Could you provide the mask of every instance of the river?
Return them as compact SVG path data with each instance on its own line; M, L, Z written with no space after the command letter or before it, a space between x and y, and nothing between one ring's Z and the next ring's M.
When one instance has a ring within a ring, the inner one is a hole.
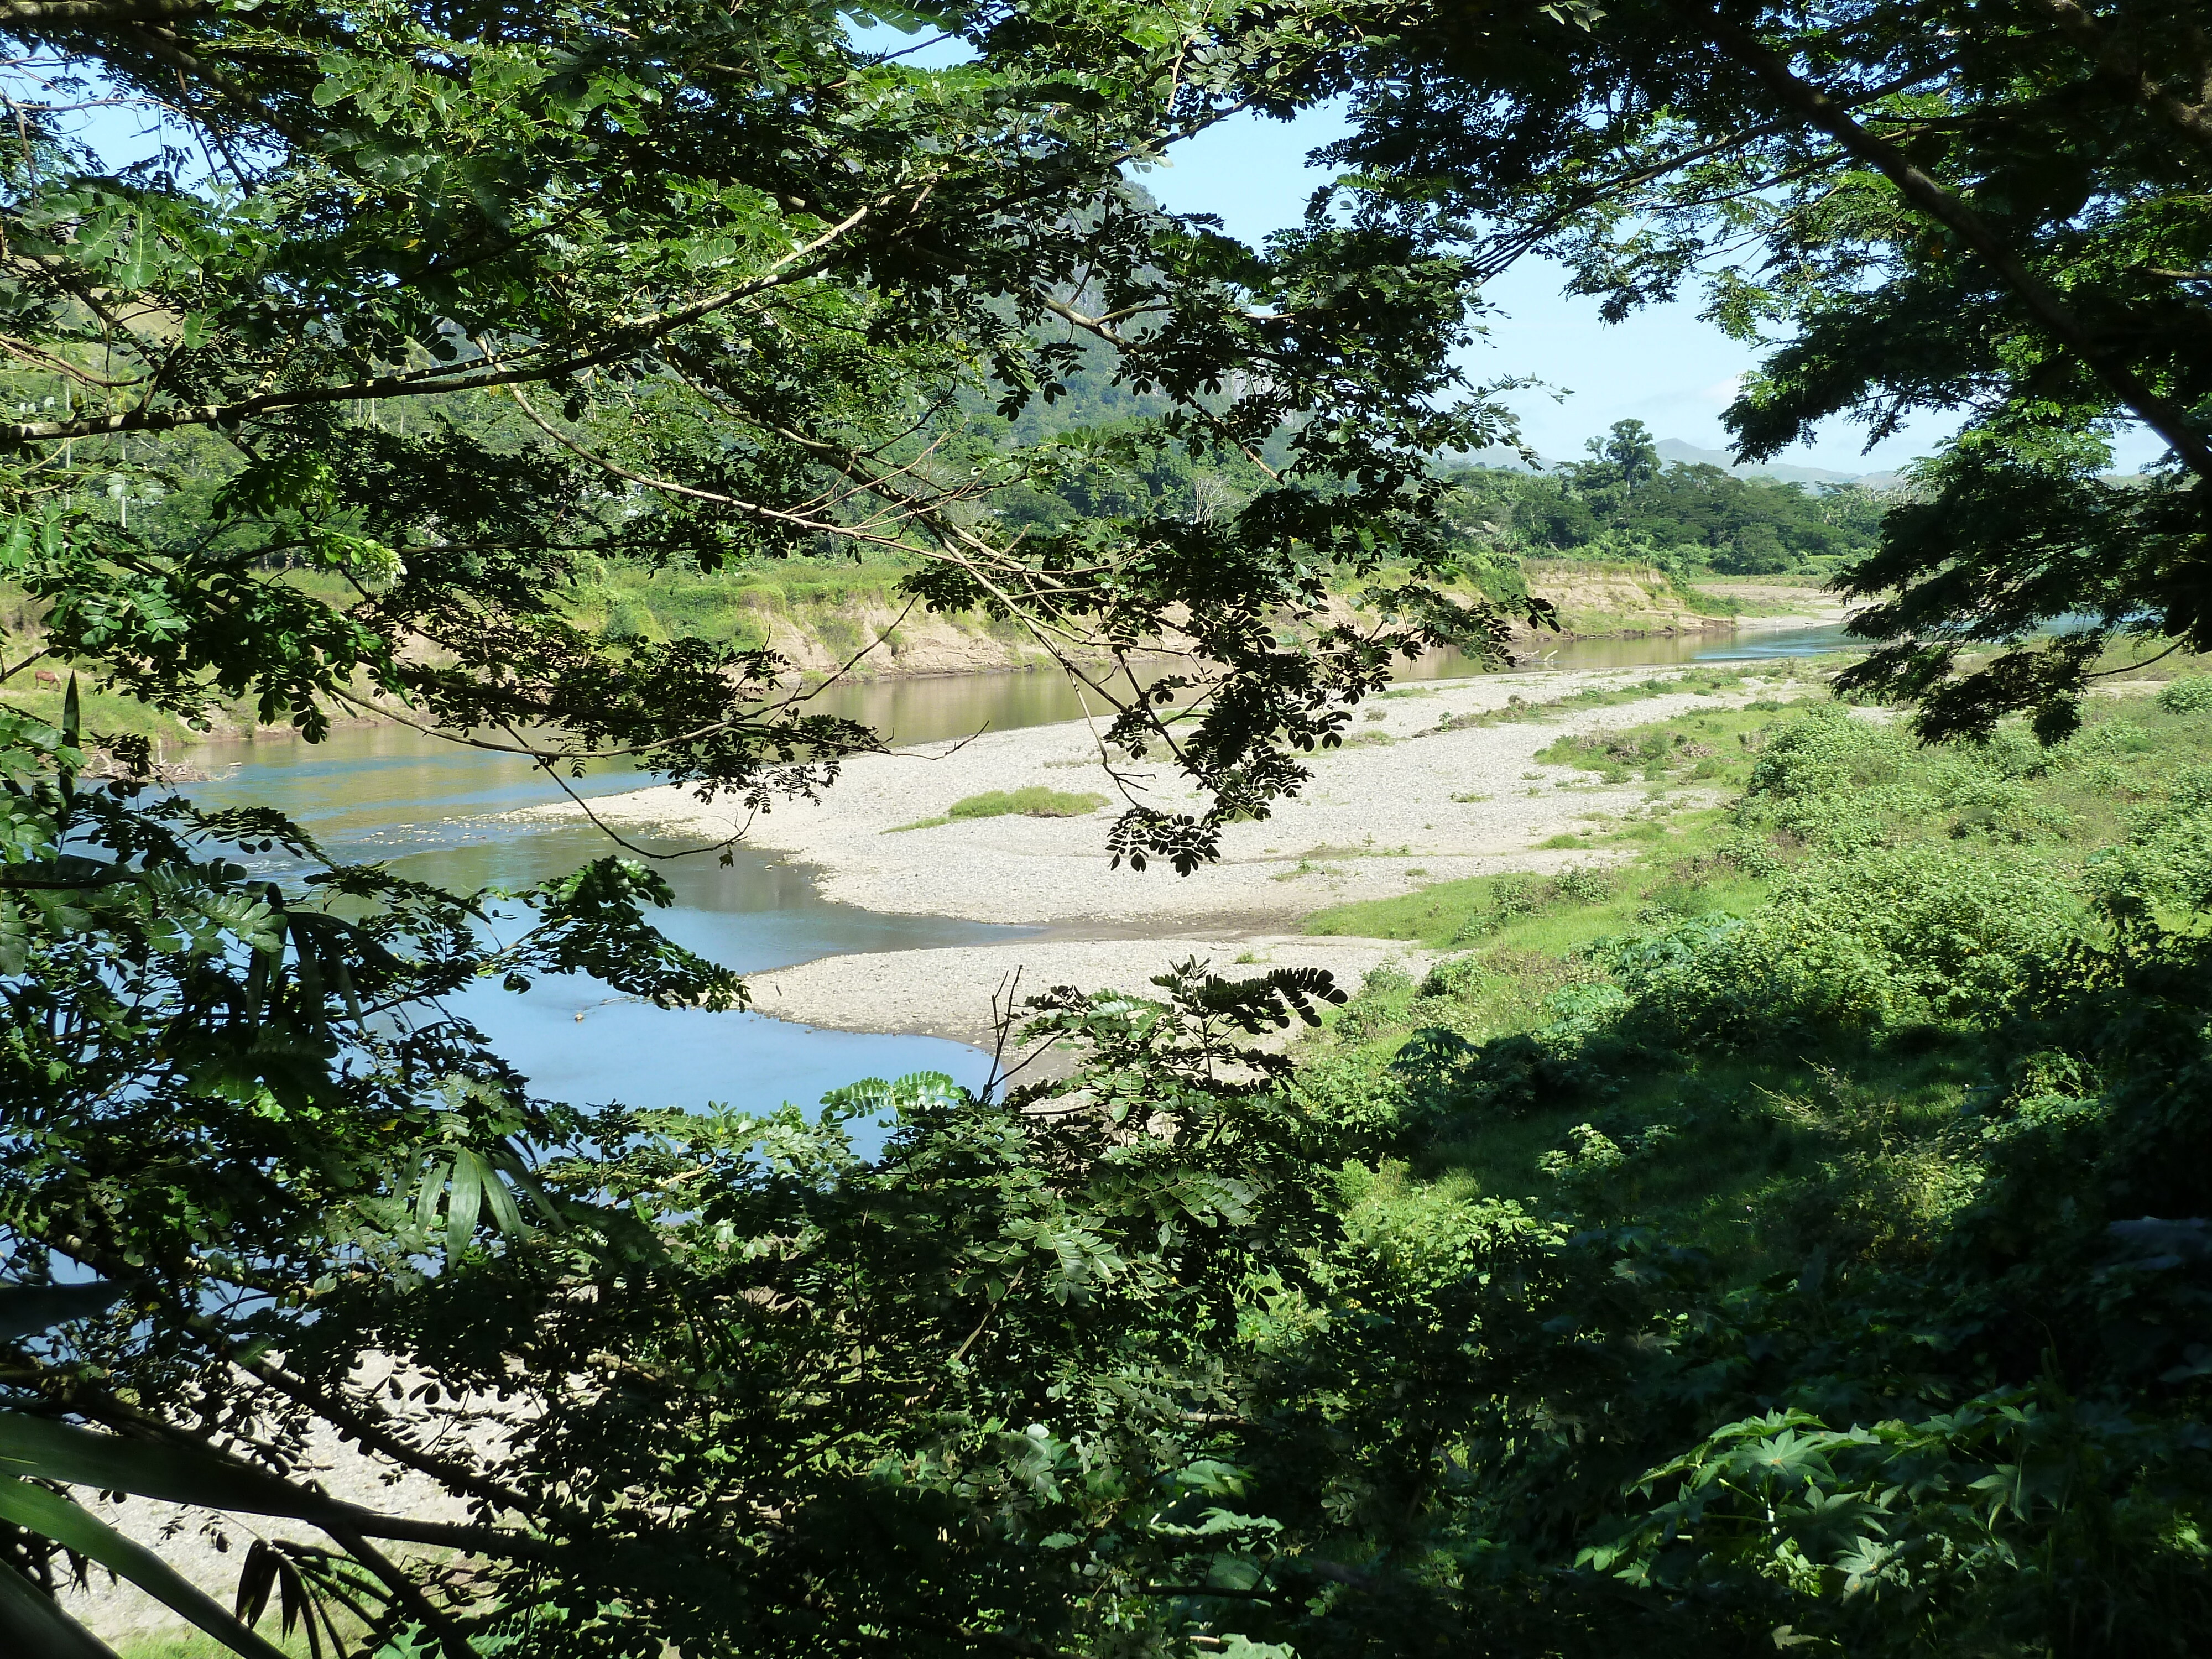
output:
M221 775L189 790L207 806L264 804L292 816L341 861L385 860L398 873L459 889L524 886L567 872L609 848L589 826L513 820L516 810L559 799L560 790L524 759L448 744L400 726L340 729L319 745L282 736L201 748L193 759ZM517 996L488 985L463 994L453 1006L483 1027L543 1097L576 1103L697 1108L714 1101L757 1109L787 1101L810 1106L829 1090L861 1078L936 1069L974 1087L988 1074L988 1055L944 1039L820 1030L750 1013L653 1009L582 977L559 977ZM678 902L657 919L671 938L741 973L756 973L832 955L978 943L1022 937L1030 931L952 920L884 915L822 900L802 869L774 855L739 849L726 869L710 854L662 864ZM1085 703L1061 677L1040 672L883 681L832 688L816 706L869 723L894 744L1081 718ZM1598 668L1819 654L1846 643L1838 626L1736 635L1567 641L1543 666ZM639 774L604 765L570 786L586 796L638 787ZM1407 678L1450 678L1474 672L1463 659L1441 653L1412 667Z

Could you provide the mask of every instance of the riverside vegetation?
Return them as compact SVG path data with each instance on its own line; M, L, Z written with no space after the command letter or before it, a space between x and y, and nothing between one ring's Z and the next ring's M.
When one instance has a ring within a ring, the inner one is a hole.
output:
M1732 799L1639 821L1607 837L1636 861L1466 884L1316 917L1316 930L1379 932L1469 947L1414 981L1383 973L1344 1010L1297 1073L1298 1097L1364 1146L1334 1173L1336 1212L1390 1281L1333 1353L1420 1352L1419 1384L1367 1408L1436 1458L1434 1486L1374 1494L1425 1523L1417 1540L1489 1585L1496 1651L1550 1650L1564 1625L1612 1623L1589 1570L1687 1595L1708 1620L1750 1622L1853 1652L2006 1650L2063 1628L2179 1653L2207 1614L2200 1385L2209 1363L2194 1269L2208 1249L2193 1208L2208 1152L2202 1106L2212 991L2212 679L2100 702L2073 739L2047 749L2018 729L1933 749L1821 697L1685 717L1547 757L1614 775L1729 787ZM1376 1398L1382 1376L1333 1372L1345 1403ZM1482 1304L1480 1342L1455 1341L1462 1296ZM1658 1621L1638 1640L1668 1651L1686 1633Z
M1814 494L1793 484L1739 479L1712 467L1663 464L1640 423L1627 421L1590 445L1591 458L1540 477L1444 465L1439 520L1455 568L1429 577L1462 604L1527 607L1532 583L1554 595L1559 632L1586 635L1711 626L1738 608L1726 596L1695 585L1711 576L1790 574L1822 579L1847 557L1869 552L1886 498L1849 488ZM615 550L582 556L558 593L560 615L584 635L621 650L647 650L682 640L740 652L775 651L811 675L846 668L855 675L1052 665L1052 654L1016 619L984 608L942 615L917 608L908 584L926 564L915 553L881 546L769 558L733 557L712 570ZM1049 481L1004 485L983 496L983 510L1020 533L1059 529L1103 512L1213 511L1250 496L1266 475L1242 457L1213 465L1171 451L1150 453L1133 472L1085 465ZM140 536L160 547L185 548L217 531L222 491L241 471L240 459L190 436L141 441L150 472L134 504L92 502L94 515L136 518ZM1068 396L1010 422L973 410L975 431L997 444L1137 441L1142 434L1102 368L1088 366L1069 375ZM471 410L463 421L404 399L380 418L397 435L453 422L491 442L544 450L547 440L508 413ZM283 544L261 557L271 578L343 613L362 597L356 581ZM15 584L0 580L0 647L22 656L46 643L42 607ZM87 706L95 728L190 741L186 723L125 699ZM1373 620L1375 605L1421 572L1388 560L1366 576L1343 581L1338 597ZM240 700L220 712L226 724L251 726L254 710ZM40 378L17 376L18 394L42 390ZM1603 592L1606 575L1616 578L1625 594Z
M38 629L0 723L0 1638L26 1652L106 1655L58 1592L96 1564L254 1659L303 1639L353 1655L1144 1656L2187 1654L2211 1623L2207 745L2212 151L2204 5L1632 0L1300 0L1192 8L1067 0L837 9L782 0L319 7L297 0L23 0L3 8L15 142L0 147L3 563ZM1766 459L1832 417L1964 419L1867 544L1853 503L1644 476L1632 434L1565 487L1620 538L1745 562L1834 560L1874 651L1819 696L1679 720L1555 756L1678 803L1571 840L1634 854L1334 917L1461 947L1419 984L1175 966L1148 999L1053 987L1026 1001L1005 1057L1062 1052L972 1094L928 1074L690 1114L547 1102L449 1002L453 991L577 972L658 1004L737 1007L744 986L650 926L667 884L614 855L521 893L460 893L326 858L281 814L168 796L118 709L189 721L226 702L323 736L333 708L367 700L561 773L608 753L741 803L822 791L874 734L782 699L787 665L707 628L580 623L580 596L652 567L705 577L858 550L898 568L901 605L1019 629L1115 707L1108 739L1196 786L1188 811L1129 801L1101 836L1115 860L1192 870L1307 780L1299 756L1346 738L1398 654L1452 642L1488 659L1550 613L1468 562L1445 457L1512 441L1510 412L1458 371L1486 282L1537 252L1615 317L1700 283L1710 314L1764 354L1727 414L1740 457ZM1313 213L1256 248L1146 198L1128 178L1223 120L1329 106L1349 124ZM103 1492L186 1504L239 1547L220 1600L97 1512ZM307 1459L332 1437L411 1484L369 1504L322 1491ZM72 125L121 99L176 141L123 166ZM939 31L967 60L932 69L847 25ZM2168 456L2123 488L2108 441L2138 425ZM2149 699L2090 695L2141 665L2191 670ZM1127 653L1171 635L1186 654L1140 690ZM1097 417L1052 434L1021 424L1072 395Z
M1502 1653L1765 1646L1768 1632L1860 1652L1982 1650L2080 1623L2161 1652L2207 1614L2195 1389L2207 1366L2191 1267L2208 1249L2198 1222L2159 1219L2204 1166L2198 1080L2211 1060L2212 679L2191 673L2098 702L2075 738L2048 749L2020 730L1932 748L1843 702L1809 672L1795 692L1556 746L1546 758L1654 785L1651 812L1592 838L1632 859L1459 884L1317 915L1310 927L1460 946L1419 981L1382 970L1288 1059L1241 1042L1331 995L1292 969L1235 985L1184 966L1148 1001L1054 992L1034 1029L1093 1051L1080 1077L990 1104L922 1076L835 1098L824 1119L638 1120L671 1141L623 1177L638 1195L689 1170L725 1261L798 1224L819 1231L750 1281L813 1307L854 1306L831 1285L866 1260L873 1296L974 1273L1000 1340L915 1372L933 1339L869 1328L872 1364L939 1380L931 1438L968 1470L994 1443L989 1502L1011 1572L1033 1547L1083 1585L1141 1578L1149 1619L1232 1617L1249 1652L1367 1652L1363 1626L1388 1619L1393 1651L1443 1643ZM843 1511L813 1543L853 1571L935 1485L925 1462L892 1486L922 1485L872 1526ZM1073 1187L1021 1173L1069 1157L1078 1100L1157 1132L1094 1148ZM879 1161L854 1158L853 1113L896 1103L902 1116ZM706 1160L723 1143L771 1152L731 1191ZM901 1238L899 1280L860 1249L871 1226ZM823 1345L761 1316L746 1347ZM798 1401L717 1389L783 1421ZM651 1305L628 1310L630 1340L651 1342ZM1138 1445L1158 1473L1128 1484Z

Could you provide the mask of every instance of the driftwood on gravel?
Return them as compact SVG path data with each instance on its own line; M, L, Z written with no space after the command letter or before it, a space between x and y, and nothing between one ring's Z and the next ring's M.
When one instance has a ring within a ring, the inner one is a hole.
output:
M104 781L130 781L160 786L212 781L218 775L185 763L155 759L140 768L107 748L97 747L86 750L86 759L79 775L87 779ZM225 775L235 767L225 769Z

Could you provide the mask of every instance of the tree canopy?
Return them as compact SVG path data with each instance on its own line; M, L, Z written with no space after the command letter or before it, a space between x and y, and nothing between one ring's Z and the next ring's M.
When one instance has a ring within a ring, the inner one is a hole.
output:
M2208 375L2203 194L2212 139L2201 100L2208 69L2202 8L1905 0L1844 7L1656 0L1626 5L1386 6L1367 13L1368 43L1316 69L1328 90L1349 91L1357 130L1329 152L1398 204L1403 222L1455 230L1479 271L1539 252L1565 262L1572 286L1615 316L1689 288L1705 294L1708 315L1749 342L1778 337L1726 416L1743 459L1766 459L1835 417L1857 419L1878 439L1916 410L1963 416L1964 430L1922 474L1919 501L1892 516L1882 550L1854 567L1845 587L1872 603L1856 629L1881 645L1854 675L1863 690L1917 698L1929 733L1985 730L2004 712L2029 709L2052 736L2069 730L2090 665L2114 639L2207 645ZM2120 487L2104 480L2114 432L2139 424L2165 442L2168 459L2148 477ZM2039 631L2063 617L2071 630L2047 643Z
M971 1094L933 1076L857 1083L808 1111L575 1109L547 1102L443 999L464 985L580 970L658 1003L735 1006L744 987L650 927L665 882L612 857L521 893L453 893L332 859L272 811L206 811L161 788L144 744L87 726L87 684L187 718L229 696L315 734L352 706L567 769L606 756L759 805L825 787L870 732L817 714L765 653L579 631L558 595L602 555L698 568L871 545L912 557L909 598L1016 622L1113 697L1118 745L1171 758L1210 799L1188 815L1129 804L1114 851L1194 866L1231 818L1267 811L1403 647L1498 640L1497 611L1443 596L1453 488L1433 459L1511 436L1452 366L1482 276L1542 248L1618 309L1706 275L1724 321L1792 330L1732 412L1747 453L1769 453L1821 418L1958 406L1973 419L1850 581L1882 602L1859 688L1912 692L1934 736L2025 708L2061 738L2094 651L2127 634L2203 642L2199 41L2186 14L1892 0L1849 11L1690 4L1148 9L1070 0L859 14L798 3L319 8L278 0L29 0L4 8L17 142L0 143L4 569L38 617L0 716L1 1631L51 1651L100 1652L41 1593L82 1559L113 1567L243 1653L268 1604L353 1647L444 1654L1333 1654L2137 1650L2203 1620L2203 1298L2204 780L2185 766L2073 886L2019 852L2063 830L2029 781L2185 744L2205 694L2183 682L2157 729L1936 751L1825 708L1767 735L1728 830L1515 1032L1425 1027L1382 1065L1298 1067L1261 1041L1346 1000L1326 975L1286 967L1234 981L1182 963L1146 999L1053 988L1025 1012L1078 1069ZM1729 1283L1703 1253L1630 1224L1609 1194L1673 1139L1730 1144L1759 1122L1832 1160L1801 1204L1942 1210L1942 1226ZM1351 91L1356 176L1263 250L1158 210L1125 173L1237 109L1279 114ZM1895 1154L1899 1113L1744 1103L1781 1051L1830 1069L1917 1055L1980 1076L1936 1205ZM68 1498L85 1487L311 1522L328 1544L255 1543L233 1616ZM1686 1110L1628 1126L1595 1113L1542 1158L1558 1205L1408 1183L1409 1159L1658 1079ZM336 1503L294 1476L320 1429L429 1484L459 1519ZM1577 478L1613 512L1695 489L1624 431ZM74 135L72 111L114 102L158 112L171 143L124 168ZM2128 489L2103 483L2101 438L2130 419L2167 438L2173 464ZM880 16L957 36L966 61L925 70L848 32ZM1332 617L1333 582L1404 571L1375 630ZM1771 900L1753 917L1689 910L1683 892L1721 868ZM1113 388L1094 422L1021 425L1082 374ZM1973 640L2020 646L1961 680L1955 653ZM2094 625L2047 648L2025 633L2065 612ZM1676 741L1604 755L1663 773ZM1130 653L1164 644L1177 665L1140 683ZM1445 1006L1481 965L1417 988Z
M1473 467L1454 474L1460 493L1447 509L1455 520L1516 553L1556 552L1646 561L1680 571L1710 570L1729 575L1773 574L1811 567L1826 571L1838 559L1873 550L1888 500L1850 485L1814 494L1794 484L1740 477L1707 463L1664 463L1640 421L1618 422L1605 438L1588 441L1588 460L1560 464L1541 477Z
M1012 618L1101 685L1124 750L1169 756L1214 802L1197 816L1131 805L1113 844L1128 860L1203 860L1225 817L1265 811L1401 648L1440 635L1494 642L1497 614L1410 592L1406 627L1362 631L1324 614L1329 580L1387 558L1432 568L1443 555L1428 454L1494 437L1498 418L1455 391L1462 308L1455 258L1359 215L1253 252L1159 211L1123 177L1315 47L1299 24L1222 36L1201 18L1010 6L974 23L975 60L935 71L858 46L834 9L677 3L647 7L33 3L6 11L15 136L0 159L0 290L8 314L4 572L37 620L5 675L0 939L6 1256L21 1282L97 1275L128 1291L115 1312L15 1352L12 1398L167 1447L227 1492L218 1441L282 1465L308 1422L330 1423L478 1507L476 1528L332 1517L346 1561L286 1560L383 1628L430 1629L458 1656L466 1636L370 1539L453 1544L508 1561L580 1650L653 1652L768 1616L811 1619L801 1575L703 1607L680 1587L712 1557L743 1582L760 1546L614 1545L583 1471L495 1479L475 1453L434 1449L354 1368L380 1345L447 1395L492 1388L562 1303L653 1279L666 1245L609 1173L565 1183L553 1165L629 1133L547 1105L441 998L465 985L580 969L654 1002L733 1006L744 988L647 924L668 890L648 869L612 858L520 894L452 894L329 858L274 811L204 811L161 787L144 742L89 728L80 682L191 720L217 697L316 735L352 708L532 756L552 775L602 755L757 805L823 787L871 732L818 714L765 653L588 636L564 620L558 595L600 554L698 568L859 545L913 554L912 600ZM1126 489L1048 528L1003 522L990 500L1028 480L1132 473L1170 451L1236 460L1255 485L1231 511ZM1009 448L1003 426L1082 362L1148 401L1137 426ZM136 111L163 139L149 160L118 167L80 126L97 109ZM523 1431L553 1448L630 1389L612 1373ZM15 1571L44 1574L57 1534L22 1511ZM521 1271L503 1328L466 1261ZM1184 671L1139 684L1127 653L1142 642L1179 649ZM601 1571L655 1555L672 1601ZM727 1176L750 1181L750 1132L732 1131ZM272 883L244 863L275 851L295 872ZM621 1352L611 1328L577 1356Z

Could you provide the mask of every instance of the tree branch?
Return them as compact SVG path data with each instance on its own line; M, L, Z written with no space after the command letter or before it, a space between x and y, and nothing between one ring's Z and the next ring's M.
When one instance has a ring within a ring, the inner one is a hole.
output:
M2163 86L2147 70L2138 52L2106 33L2076 0L2027 0L2028 3L2051 19L2059 30L2092 58L2105 72L2130 86L2141 100L2198 147L2212 155L2212 120L2204 104L2191 105Z
M480 363L447 365L348 384L269 392L226 404L125 413L73 421L44 421L0 424L0 447L135 431L161 431L197 425L231 425L258 414L348 401L371 401L428 393L441 395L536 382L615 361L680 328L761 294L818 272L830 262L823 248L869 216L873 207L866 205L778 261L754 279L651 318L614 320L605 330L616 338L594 350L531 367L484 373ZM471 378L438 382L447 374Z
M418 1585L360 1534L345 1528L325 1526L325 1530L381 1582L434 1637L447 1659L479 1659L478 1655L458 1625L434 1605Z
M2027 267L1985 218L1920 168L1893 144L1866 131L1834 97L1795 74L1785 61L1750 33L1689 0L1664 0L1668 8L1750 72L1790 108L1837 140L1847 153L1885 176L1914 209L1947 228L1984 258L2046 331L2076 355L2118 399L2152 428L2197 476L2212 481L2212 447L2177 409L2094 337L2057 293Z
M214 10L210 0L7 0L0 5L0 27L34 27L78 28L106 23L157 23L198 15Z

